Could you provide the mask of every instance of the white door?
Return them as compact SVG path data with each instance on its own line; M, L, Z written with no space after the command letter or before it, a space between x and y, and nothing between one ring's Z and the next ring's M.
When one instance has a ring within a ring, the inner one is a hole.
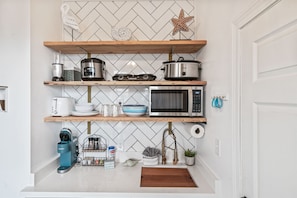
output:
M267 0L262 5L267 6L242 28L239 34L240 42L239 52L241 59L242 66L241 70L242 86L241 110L242 172L243 194L248 198L297 198L297 0Z

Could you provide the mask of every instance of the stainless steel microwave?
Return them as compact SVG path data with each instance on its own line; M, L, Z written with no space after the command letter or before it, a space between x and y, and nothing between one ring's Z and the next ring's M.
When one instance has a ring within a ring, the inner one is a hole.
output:
M149 86L149 116L174 116L197 117L204 116L204 86Z

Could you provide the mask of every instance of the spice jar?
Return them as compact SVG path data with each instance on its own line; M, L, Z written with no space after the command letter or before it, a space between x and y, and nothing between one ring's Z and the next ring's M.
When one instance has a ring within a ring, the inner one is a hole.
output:
M88 138L89 142L88 149L89 149L93 150L94 148L94 138Z
M94 148L95 150L99 150L99 138L94 138Z
M108 149L108 157L111 159L115 159L115 157L116 151L115 146L109 146Z

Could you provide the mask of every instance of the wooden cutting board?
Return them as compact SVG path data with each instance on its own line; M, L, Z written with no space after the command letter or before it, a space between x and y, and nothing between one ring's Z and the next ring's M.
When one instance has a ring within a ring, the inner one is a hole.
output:
M197 187L191 176L186 168L156 168L142 167L141 178L141 182L140 186L143 187Z

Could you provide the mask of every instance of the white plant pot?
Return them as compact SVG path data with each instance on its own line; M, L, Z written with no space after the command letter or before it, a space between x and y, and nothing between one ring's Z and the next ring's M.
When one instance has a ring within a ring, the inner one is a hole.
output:
M195 164L195 157L189 157L185 156L185 164L191 166Z
M158 165L159 157L157 156L150 157L146 156L143 156L143 165L147 166L151 166Z

